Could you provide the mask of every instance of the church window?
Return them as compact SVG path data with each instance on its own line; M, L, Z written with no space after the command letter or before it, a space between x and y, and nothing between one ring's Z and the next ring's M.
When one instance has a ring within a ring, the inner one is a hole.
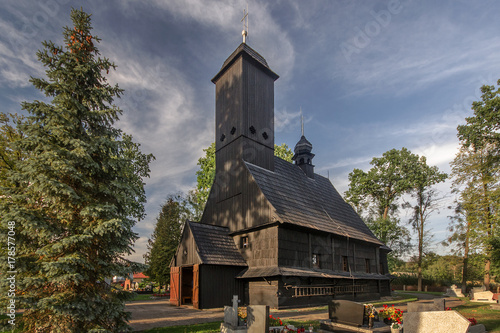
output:
M313 268L320 268L320 262L319 258L320 258L319 254L313 253L312 256L312 264Z
M233 135L234 135L236 131L236 128L234 127L233 126L230 132L232 136Z
M223 133L220 138L220 141L223 142L225 138L225 136Z
M384 270L384 266L381 262L380 264L380 274L385 274Z
M251 133L251 134L255 134L256 132L256 130L254 126L251 126L249 129Z
M371 273L370 263L370 259L365 259L365 269L366 273Z
M269 136L268 136L267 132L263 132L263 134L262 135L265 140L267 140Z
M342 256L342 267L343 271L348 271L349 269L348 261L348 257L346 256Z
M248 248L249 246L249 240L248 236L245 236L241 237L240 249L241 248Z

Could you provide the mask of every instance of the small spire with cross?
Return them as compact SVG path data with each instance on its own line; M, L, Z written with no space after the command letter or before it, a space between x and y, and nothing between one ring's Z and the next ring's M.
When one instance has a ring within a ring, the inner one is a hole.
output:
M304 119L302 111L302 109L300 106L301 122L301 135L304 136Z
M242 33L243 39L243 43L246 43L246 39L248 35L248 5L247 3L247 8L243 10L243 15L244 13L243 19L242 17L241 22L243 22L243 29Z

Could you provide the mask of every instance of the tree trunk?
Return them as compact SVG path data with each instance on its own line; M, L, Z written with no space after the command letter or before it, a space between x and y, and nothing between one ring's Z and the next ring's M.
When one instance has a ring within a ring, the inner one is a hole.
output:
M464 295L466 295L467 284L468 270L468 263L469 243L469 223L467 223L466 237L465 239L464 250L462 279L462 283L461 290Z
M485 261L485 266L484 281L484 285L487 291L490 290L490 271L491 261L489 257L488 255L488 257Z

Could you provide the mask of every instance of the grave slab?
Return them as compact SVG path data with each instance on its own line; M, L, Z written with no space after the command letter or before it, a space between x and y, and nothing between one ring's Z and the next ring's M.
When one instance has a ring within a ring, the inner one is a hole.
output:
M269 328L269 306L263 305L253 305L247 307L247 321L248 333L257 333L268 332Z
M485 326L482 324L475 324L477 325L470 326L467 332L468 333L485 333L486 331Z
M467 333L470 323L468 320L456 311L433 311L429 312L408 312L403 314L403 324L405 333L419 333L423 332L444 333Z
M486 291L476 292L475 291L471 292L472 295L471 302L480 302L493 303L497 303L493 298L494 294L490 291Z
M419 312L440 311L444 311L445 309L445 299L443 298L438 298L431 301L431 300L418 301L414 302L408 303L407 308L407 312Z
M344 300L331 300L328 305L329 313L329 319L333 322L350 325L358 327L363 325L364 305L355 302Z

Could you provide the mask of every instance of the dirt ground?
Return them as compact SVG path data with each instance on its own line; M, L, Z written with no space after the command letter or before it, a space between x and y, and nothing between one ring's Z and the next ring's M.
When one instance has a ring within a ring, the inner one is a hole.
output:
M169 300L161 299L153 300L132 302L126 303L126 310L132 313L132 317L129 323L133 329L137 332L154 328L182 325L186 325L216 321L222 321L224 316L223 309L198 310L188 306L177 307L170 305ZM328 319L328 311L325 309L313 309L308 308L304 309L284 310L271 310L271 314L278 316L282 319L307 320L313 320ZM461 302L454 299L448 298L446 302L446 307L454 307L460 305ZM419 299L430 299L437 296L418 294ZM406 304L398 304L397 307L406 312Z

